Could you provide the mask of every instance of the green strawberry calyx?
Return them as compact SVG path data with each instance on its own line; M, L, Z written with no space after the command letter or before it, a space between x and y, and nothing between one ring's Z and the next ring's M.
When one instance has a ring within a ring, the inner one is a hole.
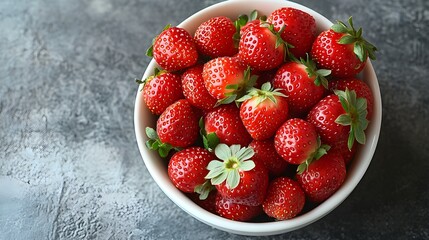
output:
M266 20L266 16L259 16L259 14L257 10L253 10L250 14L249 16L245 14L239 15L236 21L234 21L234 25L236 29L236 31L234 35L233 34L234 45L237 49L238 47L241 36L240 33L242 27L244 27L247 23L257 19L264 20L262 21Z
M216 146L215 150L215 154L218 159L213 160L208 164L207 168L210 172L204 178L209 179L212 185L217 185L221 184L226 181L226 185L228 189L234 189L239 185L240 181L240 171L248 171L252 170L255 166L254 160L251 160L254 154L254 150L249 147L243 147L242 149L240 145L231 145L230 147L225 144L221 143Z
M341 125L346 126L350 126L350 129L348 139L348 149L351 150L355 140L361 144L365 144L366 140L365 131L368 126L367 113L368 115L367 106L367 100L364 98L357 98L356 92L354 90L350 91L347 87L345 91L335 90L333 91L338 97L342 106L346 113L338 116L335 122Z
M307 68L305 69L307 73L309 78L311 78L315 77L314 83L317 87L318 86L322 85L325 89L328 89L328 82L327 77L331 74L331 70L325 69L317 69L317 68L316 64L313 59L309 57L308 53L307 52L306 59L302 58L297 62L302 64Z
M283 90L281 89L275 89L272 87L270 82L265 82L261 87L261 89L253 88L248 91L248 93L236 101L236 102L240 103L253 98L256 98L256 106L268 99L269 100L273 102L275 104L277 104L277 100L276 97L288 97L279 91Z
M276 39L275 49L283 45L285 50L284 59L285 63L286 62L288 58L292 60L296 59L296 57L290 52L290 48L295 48L295 46L285 41L281 36L284 31L286 27L286 25L284 25L278 30L280 31L275 31L274 25L269 23L265 21L261 21L261 25L262 27L266 27L271 33L275 35Z
M344 22L337 20L337 23L330 28L335 32L344 34L338 41L338 43L343 44L353 44L354 48L354 52L358 59L363 63L368 57L372 60L376 60L375 52L378 49L372 44L362 37L362 28L360 28L356 31L354 27L352 18L351 16L348 20L350 27L345 24Z
M250 67L246 67L248 68L244 71L243 79L244 79L242 84L230 84L225 87L228 90L232 90L226 93L225 94L225 98L218 100L214 107L216 107L222 104L228 104L233 102L238 98L242 97L249 90L254 86L259 76L255 75L251 75L251 71Z
M220 140L219 139L215 132L209 133L206 132L204 123L204 119L202 116L199 121L200 132L201 138L202 136L204 148L211 152L213 152L216 147L219 143Z
M139 90L142 91L145 84L149 82L154 78L166 73L168 72L166 70L162 70L156 67L154 69L154 74L150 76L143 80L139 79L135 79L135 82L140 85L142 85L142 88Z
M174 147L168 143L164 143L160 140L158 135L154 129L149 127L146 127L145 131L148 138L149 138L146 142L146 147L149 149L157 151L160 156L164 158L168 156L169 152L172 150L180 151L180 148Z
M152 59L153 55L153 46L156 40L159 35L159 34L154 38L153 38L151 46L146 50L146 56L151 57ZM171 27L171 24L167 24L163 29L160 34Z
M208 197L210 192L216 188L211 184L210 180L206 180L203 184L198 185L194 188L194 192L198 193L199 194L199 198L200 200L204 200Z
M300 174L301 174L307 170L311 163L318 160L319 159L329 151L330 147L330 146L325 144L321 144L321 141L319 136L317 139L317 144L318 146L316 150L302 163L297 167L297 173Z

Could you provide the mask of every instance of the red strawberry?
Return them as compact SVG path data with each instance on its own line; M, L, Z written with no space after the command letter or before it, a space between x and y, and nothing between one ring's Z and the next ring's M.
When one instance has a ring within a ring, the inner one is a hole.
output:
M211 96L207 90L204 85L204 81L202 77L203 65L197 65L186 70L181 77L183 93L190 103L194 106L204 110L209 110L213 108L218 100Z
M261 23L260 19L255 19L253 20L248 22L243 26L241 27L240 31L240 35L242 36L249 30L255 27L259 27Z
M282 65L277 71L273 80L273 84L275 88L283 89L280 91L285 94L289 98L287 98L290 110L291 116L305 116L308 112L325 94L325 88L328 89L328 82L325 77L329 75L330 71L322 69L317 70L315 64L307 55L307 60L301 59L301 62L288 62Z
M266 140L254 140L248 145L253 149L255 153L253 157L254 161L263 163L266 168L269 172L270 176L276 177L284 174L288 166L287 162L283 160L283 159L276 151L274 146L274 142L271 138Z
M162 114L167 107L175 102L180 99L184 98L182 93L182 89L180 80L180 76L163 70L161 71L155 67L155 75L148 77L145 81L135 80L140 84L144 84L142 91L143 91L143 98L146 104L149 109L153 114L158 115Z
M304 206L305 202L305 194L298 183L291 179L285 177L281 177L273 180L269 185L266 198L263 204L263 209L266 214L279 220L283 220L292 218L299 214L302 210Z
M228 18L223 16L211 18L207 21L202 23L197 29L194 36L195 42L199 51L204 55L214 58L225 56L233 56L238 52L238 48L235 46L233 37L236 32L236 29L233 22Z
M215 133L221 142L230 145L235 144L239 144L242 146L246 146L253 140L249 134L246 130L240 118L240 113L238 109L235 104L230 104L228 105L222 105L212 110L205 115L204 120L204 129L207 134Z
M353 90L356 92L357 97L361 98L365 98L367 102L367 112L368 110L367 119L371 121L373 109L373 95L371 90L367 84L361 80L354 78L349 78L347 79L343 79L333 80L329 82L329 88L332 92L335 90L340 90L345 91L346 89Z
M280 33L275 32L272 25L264 22L259 25L253 25L245 30L243 35L241 37L239 44L239 58L253 69L258 70L268 70L273 69L279 66L284 61L285 57L285 44L279 35Z
M148 56L153 57L156 62L164 69L168 71L174 71L183 69L189 67L193 65L197 62L198 58L198 52L195 44L192 37L185 29L176 27L170 27L168 24L161 33L154 39L153 46L148 49L147 54Z
M328 151L328 153L317 160L312 162L308 167L308 169L296 175L296 179L303 189L310 201L317 203L324 201L337 191L344 181L346 176L346 170L343 158L335 152Z
M158 150L159 154L163 157L167 156L169 151L174 147L187 147L193 144L197 140L199 129L198 120L199 116L194 111L190 103L186 99L181 99L169 106L161 115L157 121L156 133L152 128L146 127L146 133L149 139L146 143L147 147L154 150Z
M204 184L206 180L205 177L208 173L208 171L206 168L209 162L216 158L208 151L200 147L191 147L180 151L174 154L171 158L168 165L168 175L175 187L184 192L195 192L196 187Z
M242 102L240 109L240 116L244 126L253 139L260 140L268 139L274 135L279 127L288 117L288 104L284 94L280 93L279 89L273 90L270 83L264 83L260 90L255 88L249 91L247 95L237 100L238 102Z
M341 141L335 143L330 146L332 148L328 151L334 152L334 151L341 155L346 165L347 165L350 163L354 156L357 150L358 144L353 144L352 148L349 150L347 141Z
M326 152L326 145L321 146L315 127L307 121L298 118L294 118L286 121L278 130L275 136L274 143L276 150L283 159L289 163L294 164L303 164L302 167L306 167L312 159L316 157L318 158Z
M251 78L249 69L236 57L220 57L211 60L204 65L202 76L206 87L209 93L215 98L219 100L218 104L227 104L233 102L237 97L241 97L249 87L253 86L256 81L256 78Z
M254 86L255 88L259 88L260 89L264 83L268 82L272 83L272 81L274 78L276 74L277 69L272 69L274 70L264 71L252 71L252 74L256 76L257 76L257 80Z
M286 28L281 34L282 39L288 43L295 47L288 49L296 58L304 57L306 53L310 51L313 42L316 36L316 25L315 20L312 16L307 13L297 9L288 7L284 8L278 9L271 13L271 14L266 21L274 25L274 31L280 31L284 27Z
M355 141L361 144L365 144L366 138L364 132L368 125L366 105L366 99L362 98L357 98L355 91L346 90L346 91L335 90L335 94L331 94L324 98L312 108L307 117L307 120L314 125L323 142L329 145L333 145L338 142L344 141L348 141L348 148L351 149Z
M206 168L210 171L206 177L206 179L211 179L211 183L215 186L219 193L225 198L235 203L251 206L256 206L262 204L268 185L268 173L262 163L251 160L250 159L254 154L253 148L240 147L240 145L233 145L230 147L224 144L220 144L216 146L215 151L216 157L221 160L212 160Z
M241 204L234 203L230 200L224 198L219 194L217 194L216 199L215 205L217 214L225 218L237 221L248 221L252 219L262 213L262 209L260 205L256 206L249 206Z
M356 31L353 25L352 19L350 16L349 21L350 27L347 27L344 23L340 21L336 24L333 25L331 29L323 32L317 37L313 44L311 51L311 56L317 63L319 67L332 70L332 76L337 77L352 77L359 73L364 67L368 57L373 60L375 60L374 52L377 50L376 47L367 41L362 36L362 28Z
M200 195L196 193L192 193L188 194L189 198L198 205L204 209L212 213L216 214L216 201L217 191L211 191L206 199L202 200L200 199Z

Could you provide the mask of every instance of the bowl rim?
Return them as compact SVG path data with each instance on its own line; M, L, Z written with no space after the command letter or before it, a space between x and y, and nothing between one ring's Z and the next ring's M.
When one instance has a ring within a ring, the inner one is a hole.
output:
M380 134L382 115L382 107L381 96L377 78L370 60L368 60L362 73L363 77L370 87L374 97L374 109L373 118L366 132L367 137L367 141L365 145L359 147L358 154L355 158L362 158L359 162L354 160L349 168L354 169L353 174L347 174L346 180L340 188L329 198L310 211L291 219L282 221L258 223L233 221L219 216L209 212L200 207L181 192L172 184L165 172L158 171L160 167L164 167L162 161L152 161L151 159L156 156L154 152L146 148L145 143L147 139L144 128L149 125L143 120L144 116L148 111L138 88L135 101L134 120L135 134L139 150L148 171L157 184L166 195L178 206L186 212L198 220L221 230L237 234L258 236L279 234L295 230L308 225L320 219L333 210L345 200L355 188L362 178L370 164L376 148ZM205 8L197 12L180 23L177 27L185 27L194 24L195 19L202 18L209 18L209 12L219 8L231 7L235 4L249 3L256 4L273 4L296 8L305 11L314 17L320 28L320 21L324 21L322 29L326 29L326 25L332 25L332 22L317 12L309 8L295 2L280 0L231 0L218 3ZM155 66L157 66L156 62L152 59L146 69L142 79L144 79L152 73ZM368 83L366 79L372 79Z

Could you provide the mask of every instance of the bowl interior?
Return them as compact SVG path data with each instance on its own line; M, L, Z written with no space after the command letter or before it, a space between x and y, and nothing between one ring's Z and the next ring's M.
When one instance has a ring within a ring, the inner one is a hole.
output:
M142 95L138 90L135 102L134 122L137 141L141 155L148 170L155 181L166 195L176 204L185 211L197 219L207 224L222 230L243 235L274 235L294 230L305 226L319 219L337 207L351 193L363 176L370 163L377 144L381 123L381 99L377 77L369 60L361 75L362 79L369 85L374 96L374 116L366 132L367 136L367 143L359 149L357 154L348 169L347 177L344 183L336 193L317 207L308 212L289 220L273 222L253 223L232 221L213 214L201 208L176 189L169 179L166 170L166 161L159 157L156 152L147 149L145 145L146 139L145 130L147 126L154 128L156 124L156 119L145 106ZM273 11L282 7L293 7L309 13L315 18L319 32L330 28L332 22L313 10L293 2L281 0L231 0L213 5L198 12L188 18L178 25L193 34L197 27L203 22L212 17L225 16L234 19L241 14L248 14L255 9L267 16ZM143 79L153 74L153 69L158 65L152 60L145 71Z

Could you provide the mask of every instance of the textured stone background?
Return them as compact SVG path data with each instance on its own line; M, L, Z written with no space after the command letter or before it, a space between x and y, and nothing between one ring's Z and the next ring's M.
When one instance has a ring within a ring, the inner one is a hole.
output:
M218 1L212 0L159 1L153 0L60 0L56 1L42 0L28 1L0 0L0 239L251 239L216 230L194 219L176 206L161 192L146 170L138 151L133 129L133 106L137 88L132 79L141 76L149 60L143 55L154 34L167 23L176 24L197 11ZM356 24L364 27L368 39L380 48L379 59L374 64L378 76L383 98L383 126L378 148L370 168L357 188L343 204L323 219L303 229L272 238L281 239L429 239L429 173L429 127L429 84L427 72L429 68L429 0L359 0L304 0L299 2L316 10L332 20L354 16Z

